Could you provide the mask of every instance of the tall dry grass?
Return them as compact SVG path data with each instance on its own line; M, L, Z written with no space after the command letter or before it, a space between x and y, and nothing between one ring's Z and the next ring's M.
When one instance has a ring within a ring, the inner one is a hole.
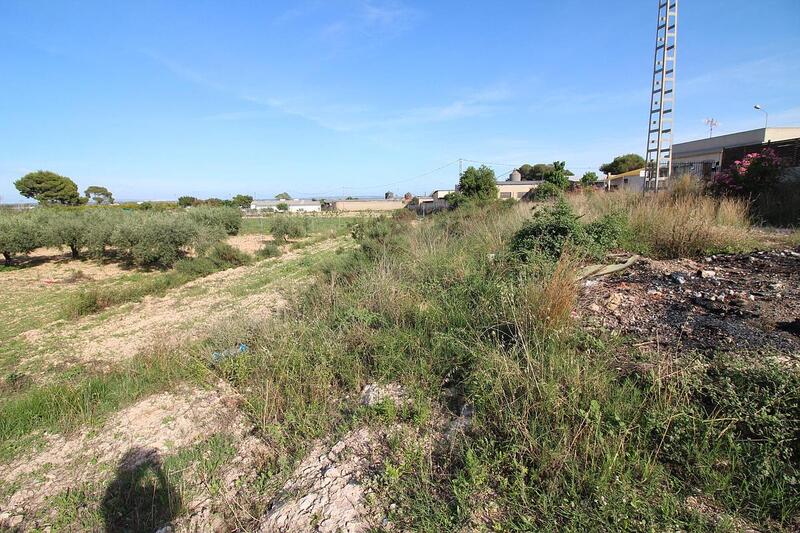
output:
M695 256L718 251L738 251L752 248L756 244L752 235L748 201L742 199L728 198L716 198L703 194L702 189L694 181L687 178L679 178L673 188L655 195L642 196L638 193L622 191L570 195L569 200L573 207L587 222L610 213L621 212L628 218L630 229L629 248L659 258L673 258Z

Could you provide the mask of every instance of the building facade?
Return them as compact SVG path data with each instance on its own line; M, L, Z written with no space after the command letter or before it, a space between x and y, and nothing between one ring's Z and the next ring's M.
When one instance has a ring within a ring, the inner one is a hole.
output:
M251 204L250 209L256 211L278 211L278 205L285 204L289 207L285 210L291 213L313 212L317 212L321 211L321 205L319 201L309 200L293 200L254 200Z
M780 127L776 128L762 128L675 144L673 145L672 166L672 175L676 176L686 173L690 173L700 176L708 176L721 168L723 164L723 155L725 151L740 147L753 146L758 146L768 143L784 141L800 137L800 127Z
M401 199L352 199L350 200L338 200L327 202L323 205L323 210L328 211L351 212L371 212L392 211L404 208L407 203Z

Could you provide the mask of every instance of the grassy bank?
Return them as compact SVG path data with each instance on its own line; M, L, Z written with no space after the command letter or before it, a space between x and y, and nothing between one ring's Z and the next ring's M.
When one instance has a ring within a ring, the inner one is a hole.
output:
M220 271L245 265L252 261L251 257L225 243L215 243L202 256L183 259L177 262L174 269L143 278L135 283L129 283L122 286L108 285L83 290L70 294L63 305L63 314L65 318L76 318L98 312L110 307L140 300L148 295L163 295L169 290L183 285L188 282Z
M42 438L42 432L61 433L83 426L98 424L109 415L147 395L169 389L186 380L202 380L205 373L203 367L191 361L166 352L138 357L121 365L115 371L83 377L76 376L73 380L29 389L17 394L6 395L0 403L0 460L6 461L28 447L37 439Z
M707 530L735 528L745 519L772 529L789 528L798 511L796 397L790 392L798 377L765 363L746 367L689 354L677 360L644 353L597 335L588 336L575 326L570 314L576 297L574 272L582 251L578 248L554 261L538 254L523 261L510 250L515 234L531 216L530 206L492 206L445 213L419 224L381 218L363 222L355 231L361 250L328 266L304 299L278 321L233 324L214 334L215 345L236 339L251 345L249 353L224 363L218 372L245 394L247 412L275 451L274 471L290 466L284 458L299 455L310 439L338 433L356 424L354 398L365 382L399 382L446 420L467 410L475 413L467 430L446 441L437 436L436 422L425 416L410 416L405 421L416 425L420 438L396 442L380 477L390 519L405 530L454 531L484 527L497 530ZM651 236L636 220L647 207L631 203L623 224ZM643 243L665 255L683 253L655 236ZM724 209L715 209L711 230L726 234L728 225ZM709 240L691 247L697 253L736 241ZM760 412L770 412L770 419L754 423ZM684 208L665 201L664 210ZM638 368L633 372L619 372L621 366Z
M295 218L301 218L306 222L308 232L313 234L318 233L326 233L333 232L337 234L342 234L347 233L349 227L358 222L361 217L347 216L305 215L287 215ZM245 234L271 234L274 222L281 216L287 216L285 215L267 215L260 217L251 217L243 218L240 233Z

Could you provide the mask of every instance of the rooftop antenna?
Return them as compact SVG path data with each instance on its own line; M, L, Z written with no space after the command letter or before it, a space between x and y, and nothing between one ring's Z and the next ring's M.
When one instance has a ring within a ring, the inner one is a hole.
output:
M709 138L711 138L713 134L713 129L720 124L713 118L707 118L703 121L709 128Z
M656 38L648 130L648 139L646 151L646 160L643 192L649 190L658 191L662 182L671 179L674 107L675 71L677 44L678 0L658 0L658 12Z

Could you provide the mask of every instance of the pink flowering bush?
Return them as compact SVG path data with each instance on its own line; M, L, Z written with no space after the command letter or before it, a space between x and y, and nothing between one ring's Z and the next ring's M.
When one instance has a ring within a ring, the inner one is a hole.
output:
M715 194L751 196L772 188L779 180L783 165L781 160L772 148L765 148L758 152L749 153L741 160L734 161L732 165L709 178L709 187Z

